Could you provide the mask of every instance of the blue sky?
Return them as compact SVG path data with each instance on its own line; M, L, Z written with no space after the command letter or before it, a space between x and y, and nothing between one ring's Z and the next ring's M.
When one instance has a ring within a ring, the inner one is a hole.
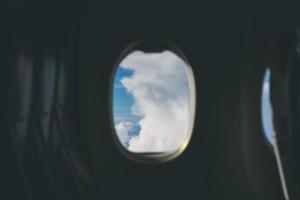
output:
M272 143L273 121L272 123L272 109L270 99L270 81L271 73L269 69L268 69L265 74L264 79L262 91L262 97L261 102L262 100L262 117L264 133L266 136L268 140L268 141Z
M122 78L130 77L134 74L133 70L126 69L119 65L116 71L114 80L113 101L113 113L114 123L118 132L126 131L125 135L121 136L119 135L120 140L121 138L121 143L123 144L125 148L129 148L129 143L130 137L132 137L139 134L140 130L140 126L139 126L138 122L140 119L140 117L133 115L131 109L134 103L134 99L132 95L127 90L123 85L121 82ZM120 124L118 127L117 125L122 122L126 122L128 124Z
M113 107L114 123L117 123L121 121L126 120L134 122L137 122L140 118L132 114L131 109L131 108L134 103L134 99L132 95L126 89L121 83L121 79L125 77L131 77L133 74L133 70L126 69L121 66L119 66L116 71L115 76L114 82L113 101Z

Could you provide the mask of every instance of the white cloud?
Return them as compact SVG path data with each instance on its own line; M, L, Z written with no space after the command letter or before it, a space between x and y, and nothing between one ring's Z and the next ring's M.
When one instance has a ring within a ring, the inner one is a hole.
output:
M119 138L121 143L124 145L126 145L128 142L130 138L129 133L128 135L129 131L133 128L133 123L128 121L123 121L115 125L115 127L118 137Z
M161 53L144 53L140 51L135 51L127 56L120 64L121 67L133 70L133 76L122 78L121 82L130 94L132 94L135 102L132 108L132 113L142 117L139 123L141 129L140 134L129 139L129 150L135 152L164 152L174 150L180 146L188 130L190 118L189 106L189 89L187 71L187 65L176 55L168 50ZM120 140L128 139L128 137L121 134L123 138Z

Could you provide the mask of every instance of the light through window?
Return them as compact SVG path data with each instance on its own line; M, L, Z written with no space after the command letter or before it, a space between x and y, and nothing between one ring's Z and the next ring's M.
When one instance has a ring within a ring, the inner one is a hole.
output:
M119 63L116 70L113 83L113 104L112 108L113 114L113 121L118 140L123 147L130 152L137 153L163 153L176 151L188 142L192 131L194 112L195 95L193 75L190 66L180 57L171 51L167 50L161 52L149 53L137 50L130 53Z
M267 69L264 76L262 92L262 98L261 102L262 106L262 118L264 133L267 139L270 144L273 144L273 134L274 130L273 121L273 114L271 102L270 97L270 83L271 73L270 69Z

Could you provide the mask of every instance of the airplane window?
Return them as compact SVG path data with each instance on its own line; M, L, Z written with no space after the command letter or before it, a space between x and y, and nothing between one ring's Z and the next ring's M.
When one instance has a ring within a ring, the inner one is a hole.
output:
M264 78L262 90L262 97L261 101L262 107L261 113L262 111L262 118L264 133L267 139L270 144L273 144L273 134L274 130L273 123L272 119L273 115L272 107L270 99L270 81L271 73L270 69L267 69L265 73Z
M120 144L128 151L132 153L165 153L177 151L187 145L191 135L192 130L195 106L195 95L193 74L189 65L183 59L173 52L168 50L160 52L144 52L136 49L126 56L117 67L115 73L113 83L113 100L112 104L113 120L116 134Z

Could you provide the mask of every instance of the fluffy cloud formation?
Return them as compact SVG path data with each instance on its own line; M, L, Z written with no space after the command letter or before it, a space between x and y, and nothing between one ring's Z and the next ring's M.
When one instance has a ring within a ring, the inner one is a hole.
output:
M127 121L123 121L115 125L115 127L118 137L120 141L123 145L127 146L130 138L129 133L130 129L131 131L134 125L132 122Z
M190 115L189 82L187 68L186 64L176 55L168 50L161 53L144 53L140 51L135 51L127 56L119 65L123 68L133 70L133 76L122 78L121 82L126 89L134 97L134 104L131 109L133 115L141 116L141 120L139 121L140 131L138 135L130 137L128 144L128 149L133 152L163 152L175 150L180 146L189 129ZM126 141L129 137L120 132L120 140Z

